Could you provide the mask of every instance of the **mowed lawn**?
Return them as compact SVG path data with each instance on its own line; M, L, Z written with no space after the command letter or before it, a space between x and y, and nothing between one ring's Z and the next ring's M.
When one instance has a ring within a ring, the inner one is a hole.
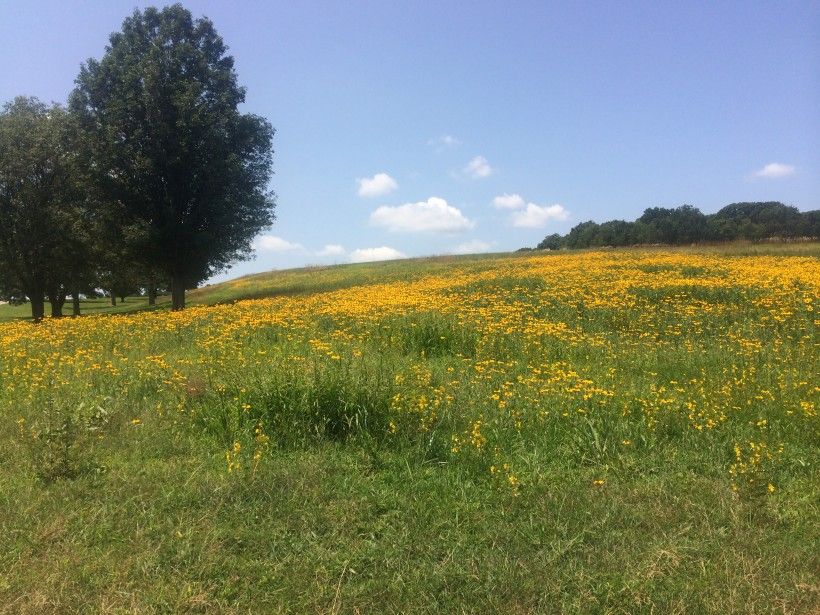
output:
M23 319L27 306L0 306L0 608L0 612L620 613L814 613L820 611L820 486L816 464L820 439L817 316L820 293L820 248L815 244L665 250L645 249L451 257L285 271L252 276L190 292L190 308L176 314L131 298L112 315L99 301L87 304L88 317L47 319L37 326Z

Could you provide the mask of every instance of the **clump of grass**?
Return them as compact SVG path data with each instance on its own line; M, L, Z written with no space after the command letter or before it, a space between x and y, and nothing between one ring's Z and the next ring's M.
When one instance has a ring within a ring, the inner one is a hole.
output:
M88 407L82 402L75 406L56 408L53 404L43 410L41 417L32 426L27 426L25 419L19 419L18 423L22 440L25 444L36 475L44 481L51 482L61 479L71 479L85 473L104 471L103 467L94 463L93 458L94 447L103 430L111 418L111 413L101 406Z
M390 402L392 386L388 370L374 371L362 363L342 365L335 361L328 364L318 362L306 371L275 371L262 378L251 391L241 388L224 388L219 394L206 397L195 413L196 419L208 432L224 443L237 441L254 430L258 424L264 424L276 447L304 446L321 440L341 442L360 436L382 438L388 431Z
M438 314L419 314L404 319L400 322L393 324L393 329L398 331L400 346L406 354L419 355L432 358L450 355L456 355L474 358L478 341L478 335L471 327L459 321L454 317L448 317Z

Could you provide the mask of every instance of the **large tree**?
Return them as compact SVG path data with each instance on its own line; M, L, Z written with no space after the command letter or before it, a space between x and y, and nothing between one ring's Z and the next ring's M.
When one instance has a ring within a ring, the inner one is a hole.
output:
M234 262L251 256L253 236L273 222L274 199L267 186L272 172L272 141L274 130L264 118L238 111L245 98L245 90L238 85L233 59L208 18L193 19L189 11L177 4L163 9L137 10L123 22L122 31L112 34L102 60L89 60L82 68L69 104L85 131L89 166L103 201L122 211L117 214L128 249L146 270L159 271L170 281L173 309L183 309L186 291Z
M83 215L84 200L75 179L76 155L65 111L57 105L48 106L34 98L19 97L5 105L0 113L0 268L3 272L0 281L8 288L23 292L30 300L34 321L43 319L45 295L53 300L53 315L60 315L70 277L67 273L72 267L79 275L87 266L82 252L83 235L72 230Z

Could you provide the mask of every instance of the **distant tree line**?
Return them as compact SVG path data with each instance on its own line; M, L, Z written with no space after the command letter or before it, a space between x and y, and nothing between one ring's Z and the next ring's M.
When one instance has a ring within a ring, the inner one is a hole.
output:
M274 197L267 187L272 171L273 128L265 118L239 112L246 90L238 84L233 60L208 18L195 19L179 4L161 9L137 10L123 22L122 30L111 35L103 57L83 64L67 104L46 104L32 97L17 97L0 110L0 299L28 298L35 322L43 318L47 299L53 316L61 316L68 296L72 297L73 314L80 314L80 295L104 291L113 299L141 291L153 303L158 293L170 292L173 310L185 307L185 292L235 262L251 256L253 236L274 221Z
M796 208L777 202L744 202L730 204L713 214L706 215L692 205L685 205L675 208L654 207L646 209L641 217L635 221L613 220L602 223L587 221L574 226L567 235L553 234L547 236L537 245L537 249L548 249L632 246L652 244L679 245L708 242L723 242L737 240L757 241L775 238L785 239L816 238L820 235L820 210L801 212Z

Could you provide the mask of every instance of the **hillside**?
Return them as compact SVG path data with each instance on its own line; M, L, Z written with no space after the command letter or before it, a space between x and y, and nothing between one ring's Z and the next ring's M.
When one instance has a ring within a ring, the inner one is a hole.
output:
M444 273L454 265L465 266L477 271L491 269L499 258L527 258L526 252L504 254L442 255L380 262L308 267L257 273L218 283L205 285L189 292L189 305L212 305L248 299L307 294L381 282L413 280L422 276ZM820 243L812 242L791 244L781 243L756 243L738 241L709 246L665 248L668 252L681 253L749 255L783 255L820 257ZM115 314L147 310L147 298L132 297L112 308L107 297L82 301L83 315L104 314ZM0 322L12 320L29 320L31 314L27 304L17 305L0 305ZM156 310L168 310L171 304L170 297L160 296L157 300ZM657 249L649 247L624 249L625 252Z
M438 258L271 272L194 290L191 307L179 313L127 303L134 313L0 323L0 606L0 612L86 611L323 612L772 612L809 613L817 611L820 561L818 450L816 316L820 279L817 244L766 246L741 244L712 249L614 250Z

